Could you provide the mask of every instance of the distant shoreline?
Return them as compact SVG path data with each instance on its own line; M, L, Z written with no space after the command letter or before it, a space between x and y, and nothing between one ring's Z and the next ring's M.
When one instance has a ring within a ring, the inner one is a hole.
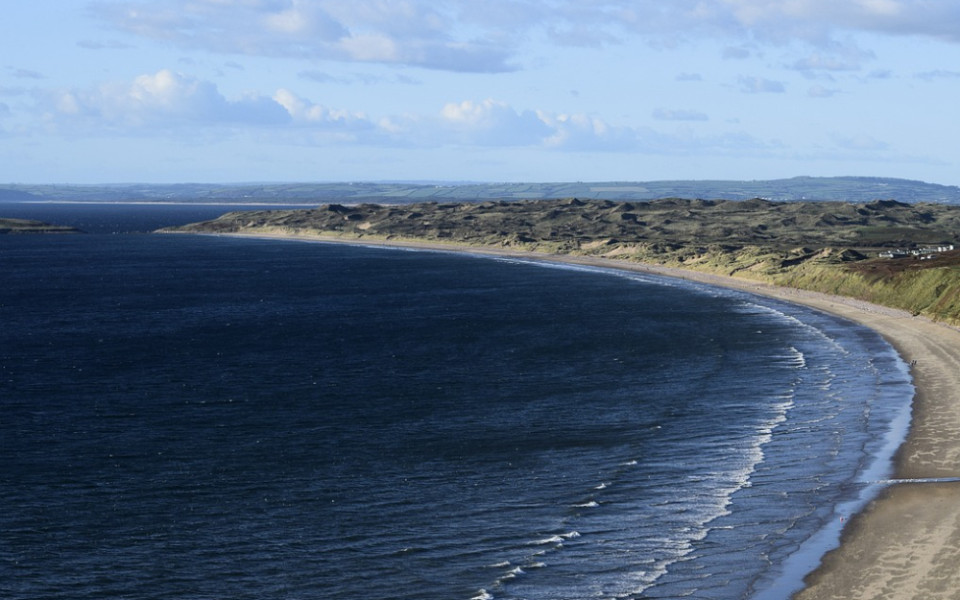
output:
M52 199L54 200L17 200L4 202L8 204L60 204L83 205L115 205L120 206L127 205L190 206L253 206L262 207L267 206L280 208L289 206L298 207L315 207L318 203L276 202L255 201L241 202L226 201L216 202L186 201L94 201ZM1 208L4 203L0 203Z
M761 198L776 200L809 200L861 202L894 198L907 202L933 202L960 204L960 187L899 178L846 176L797 177L764 180L706 179L626 181L515 181L511 182L455 181L375 181L188 183L42 184L0 184L0 200L6 195L31 195L38 198L94 199L98 198L160 200L171 198L240 198L278 200L283 198L309 200L318 204L334 202L448 202L561 198L602 199L641 201L668 198L738 199Z
M819 567L806 578L806 587L794 596L799 600L902 598L952 598L960 587L960 574L955 567L960 561L960 482L952 480L960 476L960 330L910 313L853 299L683 269L604 258L557 255L475 246L409 241L384 241L261 233L228 233L207 235L333 243L403 249L418 249L533 259L541 261L594 266L660 275L744 291L807 306L854 321L876 331L894 346L911 368L915 389L909 433L894 460L894 479L925 479L925 483L900 483L889 486L844 528L840 547L825 554Z
M10 218L4 217L0 214L0 234L5 235L39 235L70 234L83 233L79 230L70 226L52 224L47 222L30 219Z

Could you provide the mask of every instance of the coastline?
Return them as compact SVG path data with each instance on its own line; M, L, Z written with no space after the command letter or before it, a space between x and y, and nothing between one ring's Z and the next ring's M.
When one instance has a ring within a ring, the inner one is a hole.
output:
M840 547L825 553L818 568L805 578L805 588L793 596L797 600L848 599L954 598L960 586L960 572L955 568L960 560L960 481L950 480L960 477L960 398L960 330L903 311L852 299L694 271L612 259L536 253L485 247L410 241L355 239L331 236L254 233L214 235L279 239L432 250L515 257L636 271L747 291L831 313L873 329L891 343L911 368L915 390L909 431L894 460L894 479L926 481L890 484L843 528Z

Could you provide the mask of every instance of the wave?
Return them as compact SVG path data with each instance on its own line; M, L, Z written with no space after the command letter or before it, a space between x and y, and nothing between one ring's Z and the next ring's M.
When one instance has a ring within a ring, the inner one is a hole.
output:
M807 504L800 507L804 521L788 512L781 514L781 505L789 501L802 506L806 494L837 494L840 487L821 475L836 472L838 462L848 461L864 473L862 459L849 454L863 453L863 446L844 440L838 431L850 423L850 412L862 406L862 413L851 422L871 418L873 399L863 397L873 388L872 379L858 380L860 371L846 372L841 365L848 364L855 370L877 358L863 352L874 352L896 362L899 358L883 345L863 342L862 334L832 317L777 301L747 299L732 303L734 311L755 316L753 331L783 336L790 341L766 356L756 358L758 382L772 365L782 375L783 385L763 397L763 415L746 425L736 438L711 439L710 427L677 435L669 443L679 445L673 455L660 457L635 454L643 459L619 462L616 479L604 481L592 489L616 497L618 526L603 524L604 546L614 547L617 535L623 535L623 547L650 556L650 560L623 570L623 587L615 596L643 595L656 586L658 595L671 596L672 591L710 583L675 583L700 581L702 561L726 560L712 551L701 557L704 539L712 535L735 544L754 544L771 561L754 568L769 570L809 535L823 511L830 512L837 498L819 502L814 515ZM634 474L677 472L685 472L683 481L658 480L649 474L645 481L633 481ZM745 397L743 403L731 402L729 408L748 415L757 401ZM626 498L632 488L644 503L632 517ZM729 298L753 298L748 293L713 289L708 293ZM659 502L644 496L652 487L673 489L674 497L662 492ZM695 449L710 443L717 456L706 459ZM606 518L607 511L586 511L577 518L588 519ZM815 453L809 461L797 453L797 443ZM540 543L562 545L564 539L554 535ZM719 591L700 594L704 597L731 597ZM744 538L744 523L751 532L757 538ZM573 505L579 509L594 505L592 501ZM730 552L747 551L734 544ZM594 268L572 267L576 270L600 271ZM749 389L753 382L744 380L743 387ZM782 534L785 541L774 543ZM770 536L770 527L779 535Z
M790 346L788 350L789 354L785 356L779 357L779 361L787 366L799 369L806 368L807 364L804 353L793 346Z
M581 537L581 534L577 531L572 531L562 534L558 534L545 538L539 539L528 543L528 545L542 545L563 543L564 541Z
M558 270L587 273L602 274L647 284L653 284L666 287L674 287L685 284L692 283L661 275L608 267L588 265L582 265L564 262L555 262L534 258L502 257L490 257L486 255L480 255L486 258L491 258L499 262L526 265L533 265Z

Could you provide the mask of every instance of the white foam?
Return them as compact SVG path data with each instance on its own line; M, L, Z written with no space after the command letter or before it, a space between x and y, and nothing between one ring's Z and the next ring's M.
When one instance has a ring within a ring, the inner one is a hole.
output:
M516 567L512 569L499 579L498 582L501 583L512 580L516 578L525 573L521 567Z
M698 481L712 481L714 486L707 493L696 498L672 499L663 506L676 507L683 504L682 512L692 517L685 526L674 530L660 538L652 539L663 553L654 564L632 573L634 589L630 593L641 595L669 570L670 566L682 560L693 551L697 542L706 538L717 519L729 514L734 494L751 485L751 478L765 458L763 448L772 439L774 430L787 420L789 412L794 408L795 399L792 393L785 393L773 399L770 407L773 413L757 425L748 445L728 460L696 475Z
M574 539L582 536L579 532L574 530L569 532L554 535L549 537L534 541L529 543L529 545L559 544L567 540Z
M707 467L706 484L714 487L688 503L676 499L658 504L682 516L683 525L661 533L662 537L648 539L658 545L658 551L651 554L651 563L636 563L636 571L627 575L628 585L640 587L626 595L640 595L666 573L671 566L693 552L697 541L704 539L715 526L730 529L730 525L713 525L717 519L729 513L734 494L743 488L748 487L765 460L764 447L774 439L775 432L784 425L796 402L806 406L807 398L796 399L793 393L785 393L769 399L771 412L748 432L745 448L740 448L728 461ZM820 398L833 395L832 388L846 384L844 378L832 372L829 367L819 366L819 349L808 356L801 350L807 344L828 344L839 356L848 356L851 352L841 344L844 338L831 335L831 329L818 327L815 320L806 322L775 307L745 300L738 308L738 312L757 315L756 329L760 334L773 328L763 325L773 323L786 323L804 330L809 336L795 347L791 345L770 357L780 368L797 369L795 385L811 376L819 381ZM882 479L885 474L878 466L872 465L861 474L867 480ZM899 431L909 426L909 411L891 428ZM536 543L555 544L558 549L566 538L556 535ZM889 435L884 451L895 448L899 435L895 433ZM809 423L833 419L834 415L804 419ZM620 467L636 466L638 461L619 462ZM603 491L609 484L604 482L593 489ZM588 502L573 506L586 507L597 503ZM582 270L601 271L592 267Z
M807 365L805 356L803 352L792 346L788 349L791 351L792 355L788 360L788 364L797 368L805 368Z
M547 538L545 538L531 542L530 541L530 545L536 545L559 544L564 541L564 538L558 535L554 535Z
M578 508L591 508L598 507L600 503L592 500L590 501L578 504L574 504L573 507Z

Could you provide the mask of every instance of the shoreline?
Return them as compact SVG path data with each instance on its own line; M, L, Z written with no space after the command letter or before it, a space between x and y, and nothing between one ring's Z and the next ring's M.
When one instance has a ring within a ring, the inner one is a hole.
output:
M610 268L658 275L740 290L806 306L845 318L876 331L897 350L910 369L915 390L911 411L911 421L906 438L894 456L892 482L847 522L841 533L839 546L823 555L818 566L804 578L804 588L790 597L800 600L816 600L832 598L859 599L954 598L960 586L960 500L960 440L960 344L960 330L907 312L854 299L695 271L613 259L539 253L486 247L411 241L352 239L332 236L253 233L211 235L276 239L468 253Z

